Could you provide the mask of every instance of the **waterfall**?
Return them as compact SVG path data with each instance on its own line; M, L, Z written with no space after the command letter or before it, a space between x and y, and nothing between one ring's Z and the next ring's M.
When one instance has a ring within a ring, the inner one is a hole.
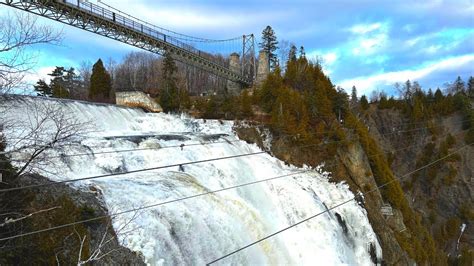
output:
M329 183L330 173L318 169L300 168L286 164L267 153L189 165L137 173L113 176L70 183L75 188L86 191L100 191L102 200L111 213L123 211L281 175L307 170L307 172L278 179L189 199L114 217L112 226L119 231L118 238L131 250L141 252L149 265L185 265L204 264L225 254L353 197L346 183ZM14 97L2 100L3 104L9 105L3 119L31 121L28 107L35 103L58 106L71 117L87 126L87 130L72 141L69 146L50 149L46 152L54 162L54 168L40 173L55 181L73 179L110 173L115 173L228 156L260 152L260 147L239 140L230 121L201 120L186 116L147 113L136 109L74 101L29 97ZM222 260L217 264L276 265L342 265L372 265L368 246L374 245L378 259L382 257L380 245L367 217L366 211L355 200ZM16 139L21 137L21 130L5 127L4 132L7 143L13 145ZM105 151L117 151L131 149L141 149L137 151L110 153L99 153ZM64 156L62 155L88 153L82 156ZM55 130L53 125L47 130ZM188 146L199 143L204 145Z

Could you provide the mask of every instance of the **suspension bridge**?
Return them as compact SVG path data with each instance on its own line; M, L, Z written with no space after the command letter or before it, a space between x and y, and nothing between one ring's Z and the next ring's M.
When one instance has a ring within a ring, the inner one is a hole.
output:
M5 5L66 24L90 32L163 56L166 51L170 53L175 60L204 70L228 80L228 89L235 91L242 87L248 87L260 81L269 72L268 57L261 53L259 59L258 71L255 53L255 39L253 34L245 35L234 38L218 40L195 37L165 29L154 25L98 1L100 5L83 0L0 0L0 4ZM224 60L212 52L197 48L203 44L215 44L223 46L227 43L236 43L240 43L229 56L229 60Z

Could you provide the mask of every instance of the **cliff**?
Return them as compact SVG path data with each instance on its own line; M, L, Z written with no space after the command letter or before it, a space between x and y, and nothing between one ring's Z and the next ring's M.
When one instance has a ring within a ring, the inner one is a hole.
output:
M402 184L407 198L411 206L422 219L422 223L429 229L439 247L449 256L450 260L455 261L461 255L467 257L470 249L471 257L474 247L474 230L473 226L474 218L474 181L473 177L474 169L474 146L467 146L455 155L426 170L420 172L404 180ZM387 148L391 155L391 168L397 176L443 156L448 152L452 152L467 144L464 140L466 132L462 127L464 118L460 113L456 113L428 120L415 126L401 128L396 130L408 131L407 134L397 134L385 135L397 126L407 122L400 111L391 109L383 110L372 108L367 115L367 123L380 145ZM401 151L399 147L408 147Z
M373 228L379 238L383 251L383 264L392 265L411 265L425 261L435 262L440 265L471 265L473 245L473 189L474 150L472 146L466 147L457 154L412 175L405 175L411 171L436 160L464 146L464 136L467 131L462 129L462 114L455 114L442 117L416 125L411 125L399 110L381 110L373 106L368 111L359 117L362 126L368 128L367 136L358 135L345 127L346 141L322 147L298 147L293 140L280 136L261 133L270 131L265 127L257 125L237 124L235 129L241 138L270 150L277 157L291 164L316 166L324 162L326 169L331 172L334 181L348 183L353 193L364 192L364 205ZM388 175L398 180L392 181L400 187L399 194L376 188L381 185L379 164L390 166ZM371 139L378 152L371 150L365 138ZM382 159L375 163L374 156Z

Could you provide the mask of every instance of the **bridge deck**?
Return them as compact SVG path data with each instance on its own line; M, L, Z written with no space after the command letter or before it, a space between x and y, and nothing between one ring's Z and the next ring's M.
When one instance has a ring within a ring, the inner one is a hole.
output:
M229 69L228 66L214 59L211 54L201 51L182 41L169 35L163 33L156 29L131 18L122 15L92 3L78 0L0 0L0 3L63 23L91 32L158 54L163 55L164 51L168 51L172 53L174 59L195 66L232 81L240 83L244 85L250 85L252 81Z

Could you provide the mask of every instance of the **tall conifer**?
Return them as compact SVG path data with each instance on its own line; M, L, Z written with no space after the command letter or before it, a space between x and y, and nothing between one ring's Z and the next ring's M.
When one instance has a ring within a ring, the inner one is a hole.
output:
M278 43L277 38L274 31L271 27L272 26L267 26L262 32L262 41L263 42L259 43L260 48L268 54L270 63L271 70L275 69L278 64L278 59L276 53L275 53L278 48Z
M115 97L114 93L112 89L111 79L110 75L106 70L101 59L99 59L93 66L91 78L90 80L89 97L90 100L98 102L113 103L115 102Z

